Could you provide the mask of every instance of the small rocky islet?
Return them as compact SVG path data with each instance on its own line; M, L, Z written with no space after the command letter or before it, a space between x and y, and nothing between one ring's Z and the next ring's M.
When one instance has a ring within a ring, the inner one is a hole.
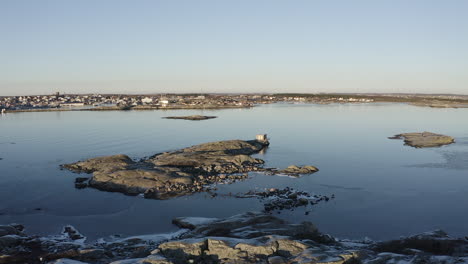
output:
M175 218L172 222L181 229L171 234L147 235L123 238L115 237L100 239L95 242L88 242L85 236L72 226L65 226L60 235L43 237L27 235L23 226L14 224L0 226L0 263L61 264L183 264L187 263L202 264L280 264L284 263L305 264L374 264L395 263L418 264L424 263L445 264L468 263L468 240L464 238L453 238L440 230L420 234L389 241L355 240L338 239L322 233L310 222L293 224L269 214L257 212L249 212L222 219L214 218L184 217Z
M187 120L198 121L212 119L217 118L217 116L213 116L195 115L191 115L187 116L174 116L162 117L165 119L176 119Z
M213 142L201 144L175 151L160 153L147 158L136 161L123 154L93 158L83 161L62 165L63 168L79 173L92 173L92 177L77 177L74 184L78 188L90 187L105 191L120 192L129 195L136 195L143 194L145 198L160 199L166 199L209 190L209 186L216 183L228 183L247 178L250 171L257 171L272 174L282 173L297 176L301 174L310 174L319 170L312 166L297 167L292 165L284 170L262 168L264 161L250 156L261 151L269 145L269 140L255 140L232 140Z
M423 148L438 147L455 143L455 139L450 136L428 132L418 132L414 133L402 133L388 138L391 139L403 139L405 144L406 145L417 148Z
M270 175L285 175L295 177L299 177L302 175L308 174L312 174L319 171L317 167L309 165L302 166L292 165L291 165L286 168L281 170L280 169L272 168L265 169L265 173L269 174Z
M130 195L144 194L145 198L166 199L206 190L205 186L218 182L246 178L245 173L256 169L258 165L264 164L263 160L253 158L249 156L258 152L268 145L268 141L263 142L255 140L248 141L236 140L223 141L206 143L170 152L160 153L138 161L134 161L126 155L121 154L117 155L93 158L75 163L63 165L63 167L76 172L92 173L92 177L86 182L81 182L81 187L84 183L90 187L106 191L119 192Z

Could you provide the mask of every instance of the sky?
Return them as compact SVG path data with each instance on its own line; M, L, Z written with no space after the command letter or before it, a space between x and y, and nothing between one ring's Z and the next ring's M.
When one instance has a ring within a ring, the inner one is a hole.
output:
M289 92L312 93L322 92L423 93L449 93L468 94L468 0L211 0L9 0L0 0L0 95L50 94L58 91L64 93L232 93L255 92L268 93Z

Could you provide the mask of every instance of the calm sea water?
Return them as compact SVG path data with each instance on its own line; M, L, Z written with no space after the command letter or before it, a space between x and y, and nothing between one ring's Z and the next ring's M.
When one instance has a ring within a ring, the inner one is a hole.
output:
M312 221L324 232L343 238L359 238L388 239L440 228L455 236L468 236L468 124L466 120L468 109L431 109L398 104L312 105L275 104L246 109L205 111L199 110L104 112L69 112L11 113L0 117L0 218L0 224L23 223L30 234L54 234L60 232L62 225L72 224L91 239L115 234L130 235L165 232L178 229L170 224L173 217L184 216L224 217L251 210L262 210L262 203L256 199L213 198L200 194L166 201L150 200L90 189L78 190L73 187L76 174L59 170L59 165L97 156L123 153L136 158L205 142L230 139L252 139L257 133L267 133L271 138L271 144L266 153L256 155L266 161L266 166L282 168L292 164L303 165L310 164L320 168L318 173L297 179L251 173L251 179L231 185L220 185L219 193L237 192L274 187L281 188L287 186L313 193L327 195L335 194L336 198L307 209L301 208L291 211L283 211L279 216L293 222ZM456 138L456 144L439 148L416 149L403 145L402 141L386 139L394 133L428 131L447 134ZM216 115L220 118L203 121L165 120L161 116L199 114Z

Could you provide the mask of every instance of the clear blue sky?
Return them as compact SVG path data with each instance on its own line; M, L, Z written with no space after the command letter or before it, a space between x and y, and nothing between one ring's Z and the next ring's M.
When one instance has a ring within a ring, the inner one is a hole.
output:
M0 95L31 94L48 94L56 91L81 93L94 92L145 93L156 92L407 92L432 93L468 93L468 0L290 0L185 0L136 0L132 1L104 0L0 0Z

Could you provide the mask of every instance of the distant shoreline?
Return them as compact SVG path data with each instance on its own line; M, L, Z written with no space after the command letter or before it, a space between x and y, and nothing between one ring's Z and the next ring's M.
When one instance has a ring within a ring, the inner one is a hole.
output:
M468 108L468 95L439 95L417 94L234 94L230 95L208 94L181 94L177 95L171 95L173 100L164 99L160 96L128 95L94 95L95 97L84 95L39 96L0 97L0 109L5 109L6 113L23 112L44 112L67 111L117 111L140 110L166 110L229 109L250 108L262 104L285 103L331 104L336 103L344 104L367 103L405 103L413 106L439 108ZM103 100L104 97L114 102L118 101L127 100L122 103L114 104L110 106L95 105L96 101L87 102L88 98L93 98L93 100ZM24 98L47 98L35 107L28 103L24 105ZM62 104L79 104L84 107L59 106ZM67 102L61 101L57 101L63 98L71 98ZM82 100L76 103L75 99ZM149 103L145 103L144 100L149 100ZM21 98L22 104L18 103ZM11 102L17 102L13 104Z
M211 106L197 107L189 106L191 107L183 106L153 107L155 106L132 107L128 109L126 108L114 106L110 106L108 107L81 108L48 108L27 109L7 110L6 113L29 112L57 112L80 111L130 111L159 110L195 110L199 109L203 110L204 109L208 110L221 109L229 109L250 108L255 106Z
M243 109L252 108L262 104L257 104L250 106L227 106L223 107L217 106L193 107L181 106L159 107L134 107L127 109L119 107L106 107L84 108L46 108L28 109L6 110L5 113L14 113L37 112L66 112L89 111L137 111L160 110L211 110L234 109ZM337 102L330 102L326 103L322 102L302 102L305 104L317 105L332 104L364 104L387 103L399 103L406 104L414 106L422 107L439 108L449 108L453 109L464 108L468 108L468 104L462 104L455 102L451 103L429 102L413 102L415 103L407 102L378 101L376 102L347 102L343 103ZM293 103L285 101L283 102L275 102L270 104L283 103Z

